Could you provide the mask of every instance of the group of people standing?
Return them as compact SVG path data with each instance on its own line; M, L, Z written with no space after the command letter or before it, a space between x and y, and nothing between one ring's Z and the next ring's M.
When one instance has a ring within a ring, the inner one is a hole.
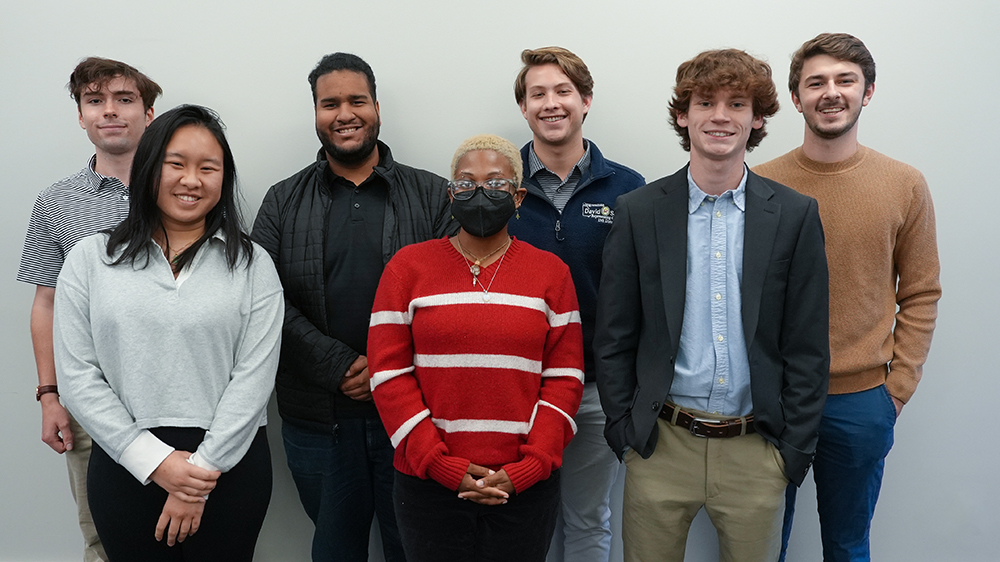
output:
M561 47L524 50L513 93L533 136L521 150L495 134L470 137L454 152L450 180L397 162L379 137L380 115L373 69L352 53L327 54L309 75L321 148L312 164L268 189L249 235L240 220L235 165L219 116L204 107L184 105L153 119L158 86L131 66L107 59L87 58L74 70L69 87L96 153L82 171L41 192L33 210L17 279L37 286L30 319L43 415L43 441L67 456L89 560L250 560L269 502L272 477L264 414L272 388L276 389L285 454L303 506L314 525L313 560L367 561L370 526L377 518L386 561L544 560L558 526L565 561L610 559L612 488L623 460L626 469L622 535L626 561L683 560L689 525L703 507L718 531L721 561L784 560L798 486L814 467L825 561L869 560L869 529L896 418L914 391L929 349L940 291L932 202L921 173L857 143L859 115L874 95L875 64L863 42L847 34L821 34L794 54L788 83L793 104L806 120L804 145L750 171L744 155L760 143L779 104L769 65L738 49L706 51L679 66L669 117L691 162L675 174L653 182L606 157L582 130L594 98L592 76L581 58Z

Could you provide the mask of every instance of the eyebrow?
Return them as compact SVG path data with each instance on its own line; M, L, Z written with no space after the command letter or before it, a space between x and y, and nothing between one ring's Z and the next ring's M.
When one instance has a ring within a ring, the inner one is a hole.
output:
M834 74L833 76L838 78L843 77L854 77L856 78L860 75L854 71L844 71ZM819 79L828 76L823 73L817 73L806 77L805 80Z
M358 95L349 95L344 97L349 101L362 100L370 100L370 94L360 94ZM337 101L341 99L339 96L332 96L328 97L319 99L318 103L324 103L333 101Z
M164 155L164 159L171 158L175 158L186 159L187 157L184 153L180 152L172 151L167 151ZM202 162L209 162L217 164L222 166L222 162L218 159L214 157L202 159Z

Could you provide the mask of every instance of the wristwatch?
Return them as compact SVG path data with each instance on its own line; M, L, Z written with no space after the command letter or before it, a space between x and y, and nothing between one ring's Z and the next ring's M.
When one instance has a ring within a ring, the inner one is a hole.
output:
M40 401L42 395L50 393L55 393L58 397L58 390L57 385L40 385L36 387L36 401Z

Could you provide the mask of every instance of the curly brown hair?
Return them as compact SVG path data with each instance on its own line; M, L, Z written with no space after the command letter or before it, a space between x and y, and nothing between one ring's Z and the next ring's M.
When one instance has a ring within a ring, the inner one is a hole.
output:
M134 81L147 111L152 108L156 98L163 93L161 87L145 75L132 66L122 62L110 59L98 57L88 57L79 63L70 76L70 80L67 86L71 95L75 100L79 110L82 95L90 90L93 84L98 90L111 80L120 77Z
M690 151L691 145L688 129L677 124L677 116L688 112L692 95L712 96L716 91L725 89L752 98L754 116L763 117L764 125L751 131L746 148L748 152L757 146L766 135L766 120L778 111L779 104L770 66L765 62L737 49L722 49L703 52L678 67L673 97L669 103L670 122L681 139L681 145L685 151Z

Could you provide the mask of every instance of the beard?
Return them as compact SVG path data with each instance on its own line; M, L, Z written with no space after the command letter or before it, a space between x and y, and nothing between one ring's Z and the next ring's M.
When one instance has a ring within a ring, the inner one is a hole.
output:
M333 142L330 131L317 128L316 132L327 155L335 161L348 165L358 164L370 156L372 152L375 148L380 130L380 118L372 126L368 128L362 142L356 147L352 149L345 149L340 147Z
M816 120L806 119L806 123L809 128L817 137L828 140L836 139L848 132L855 126L860 116L861 110L864 107L859 105L856 110L847 109L851 112L848 120L844 125L833 128L821 128Z

